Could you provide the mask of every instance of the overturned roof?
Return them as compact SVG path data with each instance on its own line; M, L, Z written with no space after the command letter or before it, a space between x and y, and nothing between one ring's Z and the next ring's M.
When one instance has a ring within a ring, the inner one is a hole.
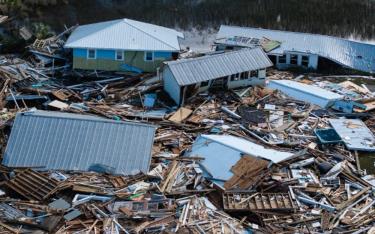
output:
M66 48L82 48L105 49L114 49L134 51L176 51L180 50L178 38L184 38L183 34L172 29L151 24L128 19L120 19L118 20L109 21L79 26L76 28L67 41L65 45Z
M166 62L177 82L181 86L193 84L200 82L214 79L227 76L238 73L253 70L263 69L272 66L272 63L261 48L254 48L252 49L245 49L229 52L195 58L186 59L168 62Z
M102 166L109 167L112 173L119 174L132 174L140 171L147 172L150 164L155 127L151 125L130 122L114 121L91 116L81 115L67 113L40 111L17 113L2 163L6 166L11 167L38 167L42 170L56 169L57 170L70 170L87 171Z
M237 36L262 39L263 37L281 42L281 45L268 53L273 54L282 54L286 51L293 51L316 54L322 57L329 59L346 67L366 72L373 73L375 72L375 45L359 42L349 40L330 36L304 33L293 32L253 28L230 26L222 25L217 35L216 39L231 38Z

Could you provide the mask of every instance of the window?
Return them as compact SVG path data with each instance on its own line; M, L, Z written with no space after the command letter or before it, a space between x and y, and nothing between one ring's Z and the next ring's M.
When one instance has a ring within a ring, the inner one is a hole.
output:
M201 81L200 87L204 87L208 86L209 82L210 81L203 81L202 83Z
M298 63L298 55L290 55L290 64L297 65Z
M285 64L286 62L286 55L281 55L283 56L279 56L278 59L278 63L282 63Z
M250 77L258 77L258 70L253 70L255 71L250 71Z
M242 72L240 76L240 80L246 80L248 77L248 72Z
M153 52L145 52L145 56L144 60L147 61L153 61L154 60L154 56Z
M302 56L302 60L301 65L305 67L308 67L309 63L309 57L307 56Z
M116 60L123 60L124 58L124 52L120 50L117 50L116 53Z
M231 79L229 80L234 81L240 80L239 79L239 73L231 75Z
M87 54L87 58L90 59L96 59L96 50L92 49L88 49Z
M179 53L177 52L172 52L172 58L173 60L177 60L179 56Z

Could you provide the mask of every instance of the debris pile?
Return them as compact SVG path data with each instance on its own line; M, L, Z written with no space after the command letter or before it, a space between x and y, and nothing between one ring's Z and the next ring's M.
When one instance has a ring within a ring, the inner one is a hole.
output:
M53 67L61 55L62 37L73 29L68 29L62 34L43 41L36 41L30 47L31 52L39 58L39 62L13 57L3 57L0 67L1 131L2 157L0 195L0 231L13 233L26 232L57 233L151 233L172 232L213 233L345 233L373 233L375 222L375 186L374 165L361 162L375 151L375 120L373 113L374 94L367 85L356 84L353 80L325 80L308 75L300 76L289 72L269 71L266 87L248 87L231 90L214 89L190 96L182 106L177 106L164 91L159 77L151 74L107 74L94 72L95 80L79 73L80 79L76 80L46 72L51 58L53 70L66 65Z

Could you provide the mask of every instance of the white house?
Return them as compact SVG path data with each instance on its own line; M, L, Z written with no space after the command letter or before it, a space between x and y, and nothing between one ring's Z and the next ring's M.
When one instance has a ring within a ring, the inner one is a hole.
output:
M259 46L258 48L237 50L235 51L188 59L166 62L162 73L164 89L177 104L181 104L188 98L198 93L217 88L230 89L254 85L264 85L266 76L266 68L272 66L272 63L262 49Z

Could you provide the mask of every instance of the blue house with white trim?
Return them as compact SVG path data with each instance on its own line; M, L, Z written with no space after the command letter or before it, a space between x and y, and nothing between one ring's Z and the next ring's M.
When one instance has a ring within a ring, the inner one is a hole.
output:
M160 65L165 61L177 59L180 50L179 39L184 37L183 34L172 29L155 25L128 19L115 20L85 25L80 26L76 28L66 42L65 47L73 50L73 69L135 72L139 73L144 72L155 72Z

